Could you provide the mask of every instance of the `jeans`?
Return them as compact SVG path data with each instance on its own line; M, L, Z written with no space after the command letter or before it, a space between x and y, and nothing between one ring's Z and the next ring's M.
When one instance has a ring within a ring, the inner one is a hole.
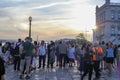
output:
M67 54L60 54L60 67L64 66L65 67L66 62Z
M99 78L100 76L100 71L99 67L100 65L100 61L94 61L93 67L94 69L96 78Z
M92 64L85 64L84 68L84 72L82 76L81 75L81 80L83 80L84 77L88 74L90 74L88 76L88 80L91 80L92 76L93 66Z
M14 56L14 70L17 70L15 69L20 70L20 59L21 61L20 56Z
M46 55L39 55L39 68L41 68L41 62L43 62L43 68L45 68Z

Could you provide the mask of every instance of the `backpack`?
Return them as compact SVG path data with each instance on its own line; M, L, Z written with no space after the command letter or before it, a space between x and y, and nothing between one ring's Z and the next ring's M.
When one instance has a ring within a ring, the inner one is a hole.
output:
M92 64L92 58L90 54L89 53L85 53L84 58L84 63L88 64Z
M14 50L15 54L15 55L19 55L19 46L22 44L17 45L16 43L16 46Z

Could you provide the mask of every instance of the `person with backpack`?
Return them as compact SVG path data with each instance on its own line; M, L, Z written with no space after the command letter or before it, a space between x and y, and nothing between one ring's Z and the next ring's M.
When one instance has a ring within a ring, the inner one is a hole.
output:
M20 48L22 45L21 39L18 39L18 43L17 41L15 48L14 49L14 68L15 72L17 69L19 72L20 68L20 59L21 61L20 56Z
M83 80L86 75L88 74L88 80L91 80L92 78L93 66L92 55L92 51L91 47L92 49L92 44L88 44L86 49L86 53L84 55L84 71L81 77L81 80Z
M93 62L93 66L95 73L95 79L99 79L101 75L100 72L100 65L101 57L103 53L103 51L101 47L98 42L95 42L92 49L93 54L92 57Z
M24 75L24 68L26 67L25 71L26 69L26 77L24 78L29 79L30 79L31 75L30 77L31 65L31 58L32 54L35 54L35 50L34 45L30 42L32 42L32 38L28 37L27 38L26 36L25 41L22 45L20 49L21 61L21 70L20 79L23 79Z

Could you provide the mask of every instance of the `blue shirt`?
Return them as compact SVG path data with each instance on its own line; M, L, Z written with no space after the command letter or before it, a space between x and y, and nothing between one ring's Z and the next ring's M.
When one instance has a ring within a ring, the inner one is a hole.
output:
M46 55L46 49L45 45L41 45L39 48L39 55L43 55L42 56Z
M109 57L114 57L114 49L112 48L108 48L107 51L107 56L105 57L111 58Z

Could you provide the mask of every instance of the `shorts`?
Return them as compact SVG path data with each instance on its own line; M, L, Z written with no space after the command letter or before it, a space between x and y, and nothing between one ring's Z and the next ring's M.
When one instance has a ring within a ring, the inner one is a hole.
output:
M28 71L31 64L31 57L25 57L25 59L22 59L21 62L21 66L20 66L23 71L25 65L26 63L26 68Z
M72 58L69 58L69 61L74 63L76 61Z
M108 58L107 56L106 59L106 63L110 63L113 64L114 60L114 58L112 57Z

